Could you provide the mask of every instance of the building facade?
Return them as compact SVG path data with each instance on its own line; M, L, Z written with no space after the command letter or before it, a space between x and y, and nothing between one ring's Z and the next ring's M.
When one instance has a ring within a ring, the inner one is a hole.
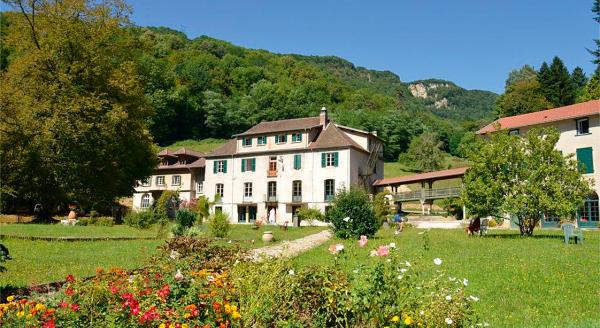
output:
M223 146L210 153L205 155L206 170L204 184L204 192L214 204L211 210L226 212L234 223L250 223L258 220L280 224L295 223L297 210L303 207L311 207L325 212L337 190L355 185L371 186L372 182L383 177L383 143L374 133L358 130L335 124L328 119L326 109L322 109L321 116L259 123L244 133L236 135Z
M599 207L600 183L600 100L594 100L583 103L531 113L502 118L480 129L477 133L483 135L499 130L508 130L511 135L525 135L532 127L555 127L560 133L560 138L556 145L556 149L560 150L564 155L573 154L580 164L585 177L594 183L593 190L577 214L578 223L579 227L597 227L600 222ZM542 226L558 226L555 219L542 222Z
M148 209L161 195L166 190L178 191L180 200L192 200L204 194L203 189L203 184L205 172L205 163L204 154L186 148L182 148L174 152L167 149L163 150L157 154L159 161L159 165L154 169L153 175L142 181L138 181L133 197L133 209L138 211Z

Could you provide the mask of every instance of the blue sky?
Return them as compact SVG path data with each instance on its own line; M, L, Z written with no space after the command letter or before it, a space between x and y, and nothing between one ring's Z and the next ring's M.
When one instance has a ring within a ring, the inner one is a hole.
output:
M296 53L308 55L333 55L345 58L356 65L379 70L388 70L398 74L403 81L431 78L448 79L468 89L479 89L502 92L505 80L510 70L528 64L538 67L544 61L550 62L554 55L561 57L570 70L580 65L588 75L595 69L585 48L594 46L592 39L600 37L599 25L592 19L592 0L499 0L493 1L471 0L436 1L432 0L362 1L305 0L299 1L238 1L130 0L133 10L133 20L137 25L166 26L185 32L190 38L205 35L225 40L244 47L265 49L277 53Z

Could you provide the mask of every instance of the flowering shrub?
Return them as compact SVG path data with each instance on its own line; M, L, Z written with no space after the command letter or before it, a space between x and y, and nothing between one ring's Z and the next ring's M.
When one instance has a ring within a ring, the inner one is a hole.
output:
M373 205L369 196L365 190L358 187L354 187L347 190L340 190L336 195L330 209L326 215L327 219L332 225L332 229L336 237L345 239L354 238L358 239L362 235L373 236L382 224L376 217L373 209Z

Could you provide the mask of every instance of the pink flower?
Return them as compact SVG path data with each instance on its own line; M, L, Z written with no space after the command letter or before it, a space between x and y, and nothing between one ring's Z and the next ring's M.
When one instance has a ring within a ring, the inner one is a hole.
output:
M181 270L178 269L174 277L175 279L179 281L184 279L184 277L181 271Z
M344 250L344 245L340 244L334 244L329 247L329 252L334 255L335 255L340 252Z
M68 307L68 303L67 303L63 300L62 299L59 303L59 307L61 308L65 308Z
M77 310L78 312L79 306L78 304L77 304L72 304L71 307L72 311L76 312Z
M69 286L65 291L65 295L69 296L73 295L74 292L72 287Z
M379 246L379 248L377 250L377 256L384 257L389 255L389 247L387 246Z
M365 247L367 245L368 241L368 239L366 235L362 235L360 236L359 245L361 247Z

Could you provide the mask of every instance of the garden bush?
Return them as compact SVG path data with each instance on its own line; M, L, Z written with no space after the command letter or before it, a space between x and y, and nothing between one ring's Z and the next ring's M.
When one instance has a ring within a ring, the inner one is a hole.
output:
M211 233L214 237L224 238L228 235L231 227L230 220L229 216L225 213L219 212L212 215L209 219L209 225Z
M112 226L116 223L115 222L114 218L110 217L93 216L92 217L90 212L90 217L82 217L78 219L77 225L88 226L88 225L99 226Z
M372 202L368 194L364 189L357 187L353 187L346 190L341 190L336 194L331 207L326 216L328 221L332 223L332 229L336 237L345 239L352 238L358 239L361 235L373 236L382 224L375 215Z
M175 220L175 224L172 229L172 233L177 236L184 235L189 228L193 226L196 220L196 214L189 210L184 208L177 211Z
M150 210L135 212L131 212L126 215L124 219L124 224L140 229L148 229L154 224L158 222L158 218L154 211Z
M373 207L375 215L381 224L386 221L388 217L391 213L390 205L388 203L386 196L392 194L388 190L384 190L384 191L377 193L374 198L373 203Z
M312 225L315 220L320 221L324 221L325 217L323 213L319 210L314 208L310 208L306 207L307 208L301 208L297 211L297 215L300 220L300 221L304 221L308 223L310 225Z
M165 223L170 219L175 218L176 212L179 206L179 194L177 191L165 190L154 204L154 211L157 217L157 221Z

